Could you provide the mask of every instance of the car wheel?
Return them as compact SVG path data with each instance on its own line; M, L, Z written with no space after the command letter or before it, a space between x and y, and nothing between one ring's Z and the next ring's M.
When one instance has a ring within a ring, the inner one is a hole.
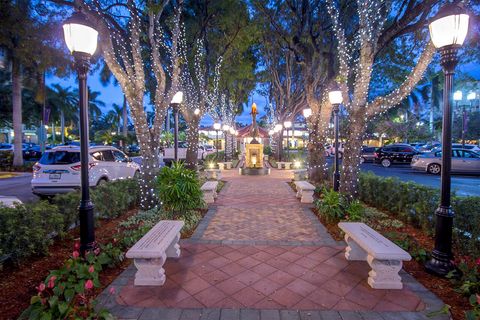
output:
M136 170L133 176L134 179L138 180L140 177L140 173L137 169L137 172Z
M387 158L383 159L381 161L382 166L386 168L390 167L391 165L391 160Z
M427 170L430 174L434 174L436 175L440 174L441 170L441 166L438 164L430 164L427 169Z
M364 157L361 157L360 160L360 164L362 164L366 161Z
M97 182L97 186L101 186L106 184L108 182L106 178L102 178Z

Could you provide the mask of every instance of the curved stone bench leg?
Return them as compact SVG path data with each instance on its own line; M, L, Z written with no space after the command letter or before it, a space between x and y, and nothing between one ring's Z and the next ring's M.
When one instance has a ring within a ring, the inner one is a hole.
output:
M179 258L181 253L180 246L178 243L182 234L178 233L166 251L166 256L169 257L175 258Z
M402 261L396 260L378 260L369 255L367 259L369 264L372 269L369 273L368 283L372 288L377 289L402 289L403 285L401 281L401 277L398 274L402 267Z
M162 286L165 282L166 278L165 275L165 271L163 268L166 258L166 254L163 254L161 258L149 259L134 259L134 263L137 269L135 276L134 285L139 286Z
M313 197L314 191L305 190L302 192L301 199L301 203L313 203Z
M345 250L345 258L348 260L362 261L366 261L368 256L368 253L361 248L348 234L345 234L345 241L348 245Z

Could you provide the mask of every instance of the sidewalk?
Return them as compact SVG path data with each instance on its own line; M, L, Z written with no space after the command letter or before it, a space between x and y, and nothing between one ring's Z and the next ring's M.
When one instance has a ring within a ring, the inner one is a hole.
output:
M301 204L287 183L292 172L272 169L271 176L239 176L237 169L224 172L225 187L191 238L181 241L182 255L180 259L168 259L164 267L168 279L163 287L134 287L133 280L135 269L133 264L112 283L116 291L115 296L109 296L107 288L98 298L100 303L121 319L216 319L303 319L431 319L426 314L440 309L444 304L408 274L402 272L404 286L403 290L373 290L366 283L369 268L366 262L350 262L345 260L343 252L345 245L332 239L307 206Z

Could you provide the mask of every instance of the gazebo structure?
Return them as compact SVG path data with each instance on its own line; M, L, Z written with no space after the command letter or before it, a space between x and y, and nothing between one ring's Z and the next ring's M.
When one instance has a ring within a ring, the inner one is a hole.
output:
M239 144L240 151L245 154L246 149L246 145L250 143L253 139L250 133L251 133L253 124L238 129L237 141ZM264 145L268 145L270 144L270 140L269 136L268 131L263 128L259 126L257 127L258 131L258 134L256 138L256 140L260 143Z

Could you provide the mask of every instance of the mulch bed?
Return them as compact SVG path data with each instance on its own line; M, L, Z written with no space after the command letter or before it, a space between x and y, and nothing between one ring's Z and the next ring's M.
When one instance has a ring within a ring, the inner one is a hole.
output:
M411 261L405 261L403 266L404 270L413 276L423 285L438 296L442 301L451 306L450 313L451 311L452 318L456 320L465 319L464 311L470 309L471 309L467 298L455 291L451 282L447 279L437 277L426 272L422 263L412 259ZM434 239L430 236L426 235L424 232L406 224L404 227L396 229L386 229L381 232L386 232L393 231L410 235L417 241L419 245L430 253L434 246ZM318 212L315 207L313 211L320 221L326 228L333 238L338 241L344 240L344 236L341 230L336 224L328 223Z
M54 243L50 246L48 255L44 256L32 257L18 266L4 266L4 269L0 271L0 304L2 308L0 315L0 319L17 319L20 314L29 306L30 298L37 293L36 286L46 278L50 271L61 267L67 259L71 257L75 239L79 238L79 227L71 230L61 239L55 239ZM118 229L120 223L138 212L138 209L133 209L117 218L109 220L97 220L95 228L96 242L105 244L111 243L115 237L118 237ZM99 294L125 270L129 266L131 261L126 258L123 262L113 268L107 268L102 271L99 276L101 287L95 289L95 295ZM181 233L183 238L188 238L194 233L195 228ZM208 209L202 209L198 211L204 217Z

